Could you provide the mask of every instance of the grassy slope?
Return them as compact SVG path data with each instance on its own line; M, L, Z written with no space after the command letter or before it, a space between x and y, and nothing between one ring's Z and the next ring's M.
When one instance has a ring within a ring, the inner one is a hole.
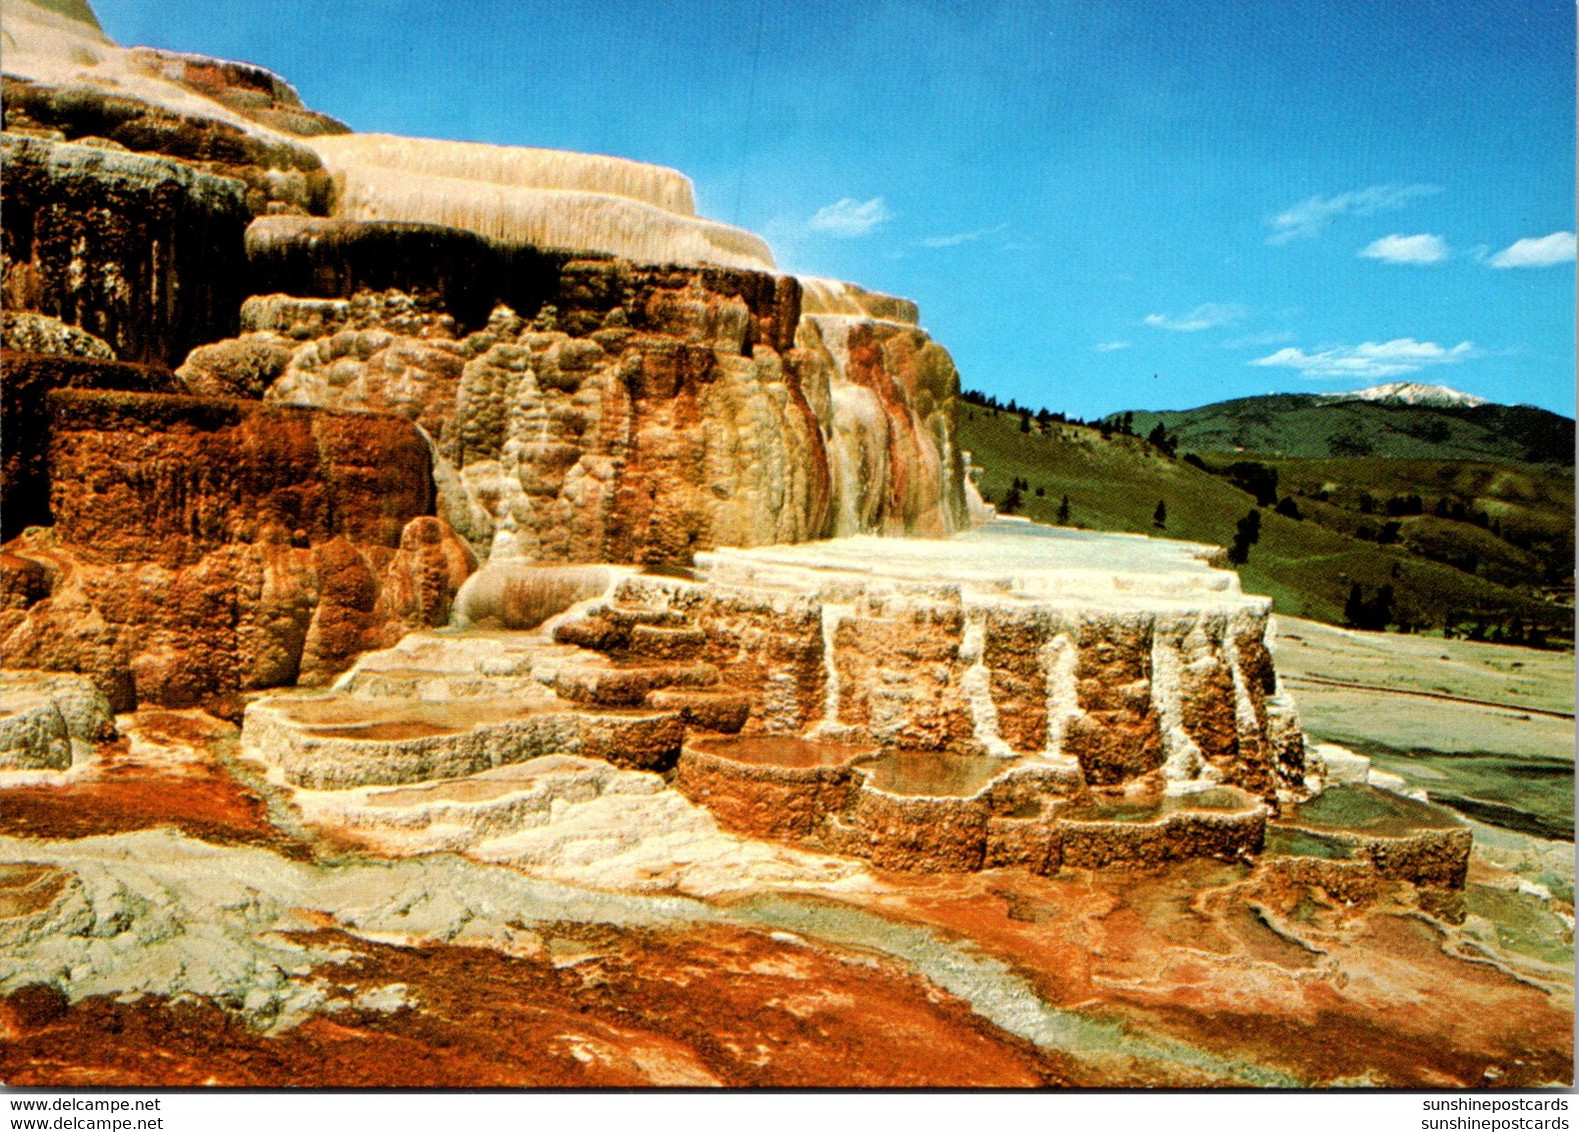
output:
M1070 524L1097 530L1138 532L1227 546L1232 540L1236 522L1255 506L1253 499L1224 480L1166 456L1139 438L1115 435L1105 441L1095 429L1054 424L1047 434L1020 432L1019 417L966 405L961 415L961 443L983 470L979 483L989 499L1002 500L1016 476L1031 483L1020 512L1038 522L1055 523L1061 496L1070 497ZM1240 573L1245 590L1274 597L1277 612L1340 624L1351 581L1359 581L1368 593L1385 583L1393 584L1401 605L1417 608L1428 622L1439 625L1446 610L1496 610L1550 622L1567 616L1521 593L1438 563L1426 561L1397 546L1379 546L1306 521L1294 521L1262 508L1262 535ZM1151 522L1158 500L1167 503L1167 525L1159 532Z

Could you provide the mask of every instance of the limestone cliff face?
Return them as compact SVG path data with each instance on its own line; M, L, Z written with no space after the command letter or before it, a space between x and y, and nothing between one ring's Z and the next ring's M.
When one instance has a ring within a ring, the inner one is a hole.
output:
M331 315L330 332L300 345L266 395L270 400L395 412L421 425L433 439L440 512L483 553L550 561L687 562L694 551L717 545L753 545L818 537L828 530L830 499L823 425L804 391L790 346L797 296L793 280L722 269L644 269L617 259L563 261L552 294L531 323L503 309L487 325L460 341L392 333L379 323L354 330ZM366 295L344 304L344 319L358 322L352 308L371 306ZM269 310L301 310L300 305L278 299Z
M7 663L89 672L116 704L212 702L271 683L324 680L404 628L443 623L456 589L480 559L685 565L700 550L815 540L842 533L945 534L965 526L961 462L952 440L959 379L945 350L919 328L915 305L846 284L778 275L760 237L698 216L690 181L677 171L612 157L356 134L305 107L286 81L259 66L110 43L95 22L25 0L5 0L3 294L7 332L6 422L4 647Z
M944 534L965 526L961 460L952 440L959 377L945 350L914 325L847 315L800 316L800 287L794 279L716 267L646 267L615 258L517 249L476 235L427 225L270 217L248 231L255 281L285 288L282 296L249 301L253 349L265 349L264 333L304 340L265 396L276 401L400 413L433 436L441 512L481 553L557 561L674 562L715 546L751 546L857 533ZM371 287L414 287L422 303L453 318L421 324L398 312L374 314ZM515 307L478 326L478 312L489 295Z
M968 526L963 490L965 462L953 438L959 393L959 374L947 351L914 325L843 315L805 315L796 335L803 368L826 374L829 471L834 502L831 533L841 536L863 533L943 535Z

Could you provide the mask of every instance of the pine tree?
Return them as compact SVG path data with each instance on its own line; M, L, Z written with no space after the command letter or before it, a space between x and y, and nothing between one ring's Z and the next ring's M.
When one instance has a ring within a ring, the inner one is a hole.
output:
M1058 526L1068 526L1070 519L1070 503L1067 495L1063 495L1057 514L1056 521Z
M1353 582L1345 605L1344 614L1346 623L1352 627L1359 627L1365 615L1365 604L1362 588L1358 582Z
M1260 510L1253 509L1236 524L1236 534L1229 552L1229 562L1239 566L1247 563L1250 547L1259 540L1261 517Z
M1159 500L1154 512L1153 521L1154 527L1161 529L1165 528L1166 524L1167 512L1165 501Z

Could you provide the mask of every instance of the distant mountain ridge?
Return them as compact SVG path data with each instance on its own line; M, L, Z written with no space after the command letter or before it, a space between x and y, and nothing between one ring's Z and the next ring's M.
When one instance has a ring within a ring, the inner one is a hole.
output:
M1440 385L1411 382L1392 382L1354 391L1326 393L1319 395L1331 401L1356 400L1442 407L1475 407L1492 403L1488 399Z
M1532 406L1494 404L1441 386L1395 383L1344 394L1275 394L1224 401L1187 410L1112 414L1107 420L1116 425L1128 418L1131 431L1146 437L1160 422L1181 452L1254 454L1282 458L1375 457L1398 459L1467 460L1499 463L1574 464L1575 424L1573 419Z

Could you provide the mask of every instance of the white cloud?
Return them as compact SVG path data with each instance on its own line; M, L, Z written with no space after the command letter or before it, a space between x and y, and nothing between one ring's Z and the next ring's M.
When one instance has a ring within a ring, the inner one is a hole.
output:
M1545 267L1576 260L1576 238L1574 232L1560 231L1543 237L1521 239L1491 258L1489 262L1493 267L1504 268L1527 267Z
M1145 325L1155 328L1189 332L1204 330L1238 321L1247 315L1246 309L1238 304L1206 303L1179 317L1153 313L1146 316L1144 320Z
M1093 348L1100 352L1112 352L1129 348L1132 344L1127 341L1108 341L1104 342L1095 343Z
M865 235L892 217L882 196L863 202L847 197L816 211L808 223L808 229L840 238L852 238Z
M1273 244L1282 244L1295 239L1316 236L1333 218L1343 215L1370 215L1378 212L1396 210L1412 200L1440 192L1440 186L1424 184L1408 185L1377 185L1328 197L1314 196L1271 218L1273 233L1267 241Z
M1249 363L1257 366L1293 368L1306 378L1382 378L1416 372L1429 366L1457 363L1477 355L1472 343L1466 341L1448 349L1432 342L1420 342L1408 337L1381 343L1365 342L1353 347L1339 346L1311 354L1294 347L1288 347Z
M1420 265L1437 263L1447 258L1449 254L1448 246L1441 237L1429 234L1406 236L1391 234L1374 241L1358 253L1360 257L1374 259L1396 264Z
M1292 331L1268 331L1225 340L1221 345L1226 349L1240 349L1248 347L1259 347L1275 345L1293 340L1297 337Z
M978 240L984 237L1006 230L1009 224L1005 223L996 226L967 232L938 236L925 237L920 242L925 248L947 248Z

